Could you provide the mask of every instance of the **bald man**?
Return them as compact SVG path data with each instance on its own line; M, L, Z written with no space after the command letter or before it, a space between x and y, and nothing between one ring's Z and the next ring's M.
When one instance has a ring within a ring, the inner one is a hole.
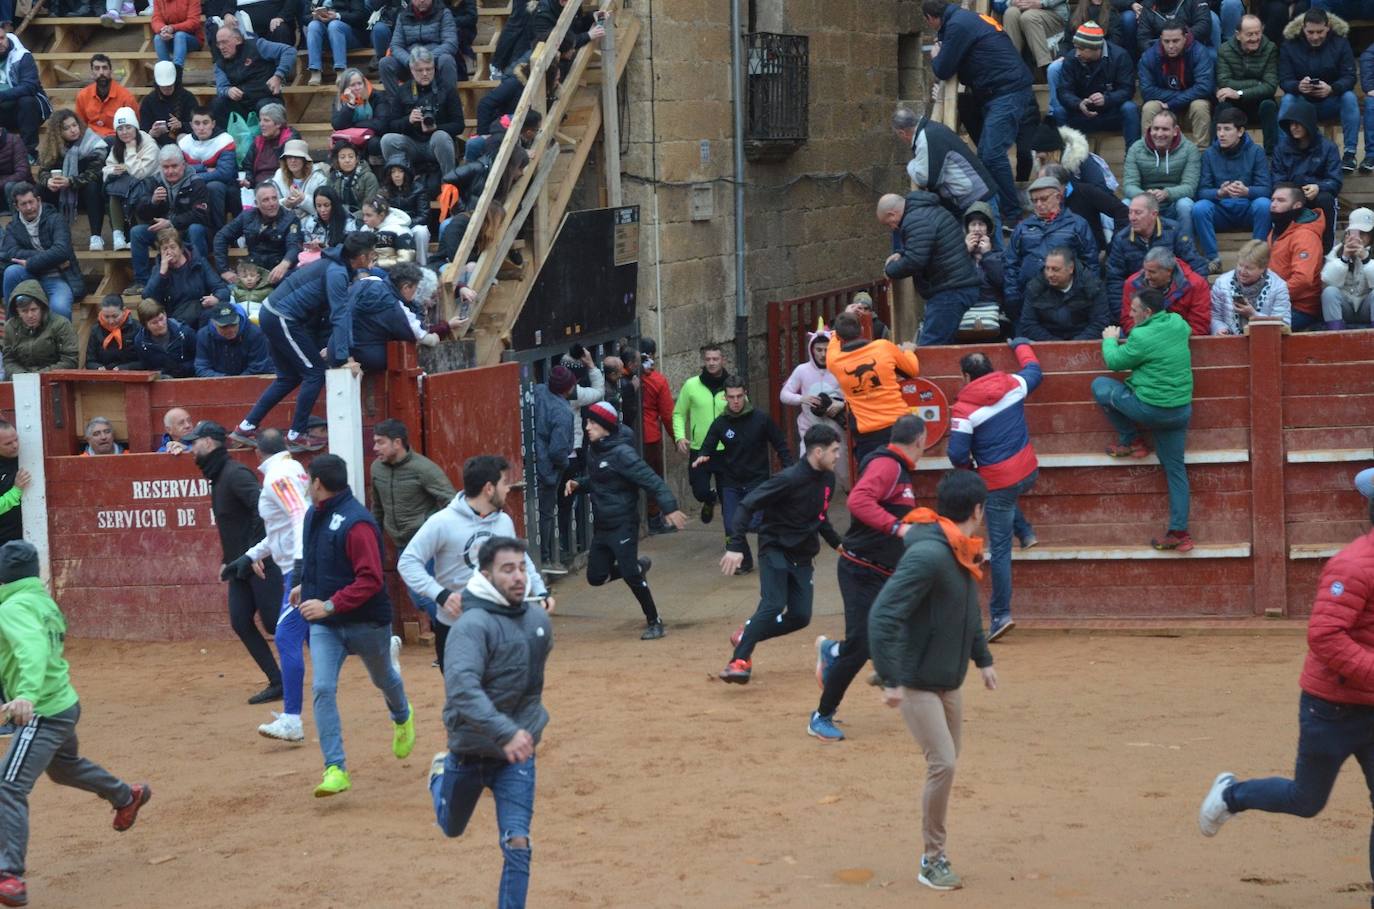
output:
M187 451L186 446L179 440L184 436L190 433L194 426L192 419L188 411L179 407L175 407L168 410L164 416L164 435L157 453L166 453L177 455Z
M917 341L920 346L948 344L953 342L965 311L978 301L979 277L967 249L960 223L941 205L937 194L914 190L903 197L893 194L882 195L877 206L877 220L892 232L894 252L886 259L885 274L892 279L912 277L918 292L925 300L925 313Z

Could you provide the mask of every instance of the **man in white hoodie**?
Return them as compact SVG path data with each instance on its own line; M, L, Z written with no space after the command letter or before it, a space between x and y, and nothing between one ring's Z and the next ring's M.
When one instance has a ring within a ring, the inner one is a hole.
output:
M283 713L274 713L274 721L257 727L261 736L292 742L304 742L301 717L304 673L303 647L310 628L289 600L289 592L295 585L294 566L302 557L302 532L304 516L309 503L308 489L309 481L305 470L288 452L284 433L275 429L264 429L257 437L257 454L264 485L257 504L266 535L229 566L238 577L246 579L250 571L265 578L263 560L270 557L282 571L284 579L280 613L274 637L282 670Z
M461 613L461 593L475 571L478 551L485 541L494 537L517 537L510 515L502 510L511 485L509 461L499 455L479 455L466 460L463 469L463 489L448 506L426 520L399 557L398 568L406 587L437 602L436 649L442 671L444 645L450 628ZM552 612L555 602L527 553L525 559L531 598L543 598L545 611ZM426 567L433 564L432 574Z
M830 426L843 436L844 428L839 421L845 410L844 398L838 382L825 366L830 333L821 329L809 337L809 360L796 366L779 393L779 400L783 405L800 407L797 418L797 438L801 457L805 455L805 446L800 441L811 426L822 423ZM849 474L845 446L842 442L840 458L835 469L838 484L842 477L846 482Z

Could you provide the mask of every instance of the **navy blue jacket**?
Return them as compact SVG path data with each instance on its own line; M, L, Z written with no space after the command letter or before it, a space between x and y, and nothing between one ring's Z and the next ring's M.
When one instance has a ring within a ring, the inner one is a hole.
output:
M544 485L555 484L559 482L567 466L574 440L574 416L567 399L559 397L548 388L547 383L541 383L534 388L533 401L536 467L538 482Z
M1178 260L1185 262L1198 274L1207 275L1207 263L1203 260L1190 239L1181 235L1176 221L1159 216L1155 235L1148 238L1137 234L1128 226L1117 231L1108 248L1105 268L1106 274L1106 299L1109 305L1114 306L1121 300L1125 280L1142 269L1145 256L1149 249L1159 247L1170 250Z
M1187 27L1196 42L1209 43L1211 35L1211 19L1209 5L1202 0L1142 0L1142 13L1137 17L1136 38L1138 50L1142 53L1157 41L1166 24L1178 23ZM1121 11L1131 7L1128 3Z
M1015 310L1021 306L1025 286L1031 276L1042 272L1046 255L1055 247L1065 247L1074 251L1080 268L1094 274L1098 273L1098 247L1092 230L1084 219L1064 207L1053 221L1047 222L1035 215L1028 216L1017 225L1004 252L1005 298L1008 305Z
M1360 83L1361 87L1370 86L1366 91L1374 88L1374 44L1372 44L1358 57L1358 64Z
M165 376L173 378L187 378L193 376L197 345L195 331L182 323L169 317L167 321L168 331L168 342L163 348L154 344L146 328L140 328L133 342L139 353L139 358L145 369L159 371Z
M21 50L17 44L17 39L12 34L9 38L10 50L7 56L16 58L8 62L10 66L10 79L8 87L0 91L0 103L16 101L21 98L32 96L38 100L42 119L46 119L53 110L41 83L36 63L31 53L25 48Z
M990 23L976 13L950 5L944 11L937 37L941 44L940 54L932 60L932 69L937 79L946 80L956 75L976 95L983 98L1031 88L1032 82L1031 73L1010 39L1000 27Z
M204 296L214 296L222 302L228 302L230 297L229 287L206 259L202 257L189 245L182 248L187 260L182 267L170 270L164 277L160 268L154 269L144 289L143 296L161 303L169 316L197 330L200 326L206 311L201 302Z
M1280 121L1281 132L1271 160L1271 175L1275 183L1290 182L1300 185L1314 183L1333 196L1339 193L1343 185L1340 153L1336 146L1320 132L1314 107L1304 99L1298 99L1292 106L1288 115ZM1300 148L1289 132L1288 123L1297 122L1306 128L1308 137L1306 147Z
M275 372L265 336L260 328L250 322L240 310L239 333L232 341L224 339L217 330L213 322L208 321L199 329L196 342L195 373L197 377L213 377L270 374Z
M304 519L301 583L301 601L312 599L328 600L356 579L354 568L348 557L346 545L347 536L355 524L366 523L377 536L378 551L382 551L381 531L371 513L346 488L324 502L310 507ZM370 623L390 624L392 616L391 604L384 585L372 597L359 607L318 620L318 624Z
M1184 110L1193 100L1209 100L1215 92L1215 69L1210 50L1195 40L1188 43L1183 52L1183 79L1175 84L1163 73L1164 56L1160 45L1156 43L1142 55L1138 67L1140 92L1143 101L1160 101L1174 111Z
M302 249L300 222L296 215L283 206L275 220L269 224L264 222L257 209L244 210L215 234L213 245L214 263L221 274L230 270L228 250L240 237L244 238L249 259L255 264L270 271L284 260L294 266Z
M1355 87L1356 72L1353 51L1346 37L1339 35L1332 28L1320 47L1312 48L1301 32L1294 38L1284 41L1280 47L1279 64L1280 86L1286 94L1299 95L1298 85L1305 76L1331 84L1332 92L1329 97L1336 98Z
M483 96L478 103L476 113L476 135L485 136L492 132L491 126L503 115L511 114L515 111L526 84L514 75L510 74L505 76L498 85Z
M1081 116L1079 105L1083 99L1101 91L1106 101L1102 111L1116 111L1135 94L1136 75L1130 55L1123 49L1107 43L1102 57L1094 63L1084 65L1073 53L1066 56L1062 65L1058 90L1059 104L1071 115Z
M374 273L354 282L348 290L348 307L352 317L352 339L351 356L368 372L384 370L386 366L386 346L389 341L395 340L413 343L417 340L403 302L382 270Z
M348 308L348 295L352 274L342 256L342 246L324 250L320 259L290 273L271 294L266 304L284 321L307 327L322 323L326 316L332 327L328 345L330 365L339 366L345 362L352 347L352 318Z
M1246 133L1242 133L1240 141L1231 151L1224 151L1215 140L1203 152L1198 198L1216 201L1220 184L1229 181L1241 181L1249 187L1248 199L1254 199L1270 197L1272 185L1268 161L1262 147L1253 142Z

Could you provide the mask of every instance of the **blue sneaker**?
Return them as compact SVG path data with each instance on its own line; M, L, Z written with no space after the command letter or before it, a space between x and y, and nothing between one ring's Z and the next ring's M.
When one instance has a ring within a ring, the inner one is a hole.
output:
M822 716L819 712L814 712L808 724L808 734L825 742L836 742L845 740L845 734L833 723L833 717Z
M838 657L834 653L834 646L836 642L832 641L822 634L816 638L815 644L817 651L816 674L819 688L824 689L830 671Z
M991 643L996 641L1008 632L1015 627L1015 621L1009 616L1004 619L992 621L987 640Z

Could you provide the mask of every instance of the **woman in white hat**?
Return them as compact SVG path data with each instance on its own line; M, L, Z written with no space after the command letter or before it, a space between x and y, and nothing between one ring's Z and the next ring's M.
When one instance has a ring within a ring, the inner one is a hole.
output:
M324 165L317 165L312 161L307 142L300 139L287 140L280 158L280 165L272 180L277 187L284 206L299 217L315 214L314 198L315 190L326 183L328 178L328 168Z
M1322 312L1326 330L1344 330L1347 322L1367 324L1371 322L1371 304L1374 300L1374 263L1371 259L1371 242L1374 238L1374 210L1361 207L1351 212L1344 238L1341 243L1333 244L1321 273L1324 288L1321 296Z
M121 107L114 116L115 139L110 148L103 171L113 237L112 248L117 251L129 248L126 235L125 203L133 189L140 183L158 171L157 159L159 148L155 140L139 128L137 115L132 108Z

